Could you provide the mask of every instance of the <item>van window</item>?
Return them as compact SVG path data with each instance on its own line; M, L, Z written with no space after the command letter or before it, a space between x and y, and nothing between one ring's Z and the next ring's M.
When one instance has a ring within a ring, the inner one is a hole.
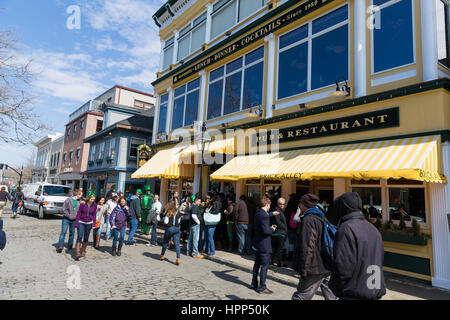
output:
M40 196L42 191L42 186L39 186L36 192L36 194L37 192Z
M71 194L71 189L70 187L56 186L44 186L44 196L69 196L70 192Z

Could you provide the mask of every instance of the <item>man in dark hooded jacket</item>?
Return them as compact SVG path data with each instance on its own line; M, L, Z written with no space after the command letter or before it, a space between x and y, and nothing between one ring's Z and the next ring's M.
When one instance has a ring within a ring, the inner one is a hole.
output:
M362 212L362 200L358 194L348 192L337 198L334 203L337 214L340 219L338 231L334 243L334 258L332 266L332 272L329 286L335 295L343 300L364 299L374 300L379 299L386 294L386 290L384 276L382 269L384 256L384 250L382 238L378 230L370 223L365 218Z
M3 250L5 248L6 244L6 234L3 230L3 221L4 220L0 219L0 250Z
M328 287L330 272L325 265L322 259L321 254L325 214L319 206L319 198L312 194L306 194L300 198L299 208L302 212L302 216L300 224L300 231L294 264L294 269L299 272L300 278L297 290L292 296L292 300L311 300L320 286L323 295L326 300L336 300L336 297Z

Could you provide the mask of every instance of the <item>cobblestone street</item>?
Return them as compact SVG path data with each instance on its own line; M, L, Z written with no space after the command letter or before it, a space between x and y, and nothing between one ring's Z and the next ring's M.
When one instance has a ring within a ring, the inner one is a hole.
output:
M3 215L4 229L7 234L7 245L4 251L0 252L0 299L138 299L191 299L195 300L232 299L290 299L295 288L268 280L268 287L274 291L274 295L260 295L248 288L251 280L251 274L208 260L195 260L182 254L180 267L175 265L175 252L171 250L166 253L166 262L157 261L162 247L148 247L138 238L134 238L139 242L134 246L123 246L121 257L114 257L110 254L112 240L107 241L101 240L101 253L89 246L85 257L78 262L74 260L75 249L70 254L64 251L60 255L55 250L61 227L61 217L51 216L44 220L38 220L36 215L22 216L13 220L7 209ZM69 290L67 283L73 272L69 267L74 265L79 266L81 273L81 288ZM315 299L323 299L320 295Z

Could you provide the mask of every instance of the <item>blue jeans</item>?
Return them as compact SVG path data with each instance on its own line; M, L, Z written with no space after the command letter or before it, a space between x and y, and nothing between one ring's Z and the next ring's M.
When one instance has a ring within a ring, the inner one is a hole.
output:
M164 242L163 240L161 255L164 255L167 248L169 242L172 237L175 245L176 253L178 259L180 259L180 237L181 233L179 227L172 226L167 229L166 230L164 236Z
M246 224L238 224L240 223L236 224L236 231L238 239L238 250L239 254L244 254L244 249L249 254L250 250L251 243L249 239L249 234L248 225ZM246 244L247 241L247 246Z
M86 243L88 242L90 233L92 228L92 224L87 224L79 223L77 233L77 243L86 242Z
M214 232L215 234L216 225L207 225L209 226L205 226L207 237L205 243L205 252L211 255L214 255L215 253Z
M255 257L253 271L253 276L251 285L257 292L261 292L265 290L266 288L266 283L267 273L271 255L270 253L264 253L256 252ZM257 290L258 284L258 274L260 270L260 282L259 287Z
M136 218L132 218L130 221L130 227L129 236L127 242L128 243L132 243L134 241L133 237L137 229L138 225L138 219Z
M151 235L151 244L155 245L159 244L157 242L157 231L158 221L155 221L154 225L152 226Z
M189 256L192 252L194 256L197 256L199 254L198 250L198 246L200 229L200 225L195 225L190 227L190 232L187 247L187 252Z
M119 238L119 242L119 246L122 246L124 241L125 234L126 228L119 229L115 228L114 230L113 228L113 237L114 235L112 246L115 247L116 247L117 241L118 239ZM119 233L120 235L120 239L119 237Z
M64 241L68 228L69 230L69 234L68 247L73 247L75 228L75 220L70 220L66 218L62 218L62 227L59 239L58 247L61 248L64 246Z
M105 236L105 240L110 238L111 234L111 227L110 220L110 216L106 215L105 218L106 230Z
M198 250L205 251L207 250L206 246L208 234L207 236L207 227L204 225L200 225L200 230L199 239Z

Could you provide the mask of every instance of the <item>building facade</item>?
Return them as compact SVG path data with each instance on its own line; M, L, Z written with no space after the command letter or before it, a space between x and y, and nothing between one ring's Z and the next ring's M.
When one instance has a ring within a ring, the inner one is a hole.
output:
M69 185L73 188L77 188L81 187L86 191L88 187L88 179L86 173L89 155L89 144L82 141L86 138L96 133L101 131L108 126L125 119L133 115L152 108L155 100L152 94L147 93L116 85L82 106L69 116L69 121L66 126L66 130L60 172L60 176L61 182L65 185ZM125 106L133 111L127 112L110 112L104 116L101 106L105 102Z
M450 288L450 237L449 233L450 191L447 181L450 173L450 110L449 11L448 2L437 0L324 0L316 1L272 0L268 1L240 0L172 0L152 16L159 27L162 47L160 69L153 84L157 102L151 147L157 152L147 165L132 175L137 178L157 177L161 179L161 199L166 202L171 190L198 192L202 176L203 195L215 180L221 191L234 190L236 197L245 194L257 201L268 192L288 198L290 194L312 192L329 201L348 191L358 192L372 217L398 224L405 214L407 227L416 219L428 240L419 241L411 236L402 237L383 233L385 252L385 270L430 281L436 286ZM180 146L179 136L188 135L195 122L205 124L207 129L222 132L224 136L206 147L206 151L225 154L225 160L206 166L201 176L199 166L186 160L186 154L197 155L194 146ZM174 168L157 164L164 161Z
M63 151L64 141L64 135L61 134L61 136L53 141L52 144L50 151L49 172L48 182L55 184L60 184L61 182L59 175L60 169L61 159Z
M109 191L121 191L125 194L133 193L140 188L142 189L145 184L150 184L155 191L155 182L147 180L131 180L131 175L137 168L137 148L142 145L151 143L154 108L134 115L135 111L123 106L113 105L106 103L102 107L105 117L112 119L111 113L119 113L122 114L129 112L130 117L126 119L110 125L101 131L85 139L84 142L89 143L90 147L88 166L86 172L89 188L98 194L105 195Z
M44 137L38 141L34 144L37 148L37 151L35 163L35 167L33 171L33 177L32 182L49 182L54 183L51 181L55 178L55 174L49 172L52 165L51 161L52 157L52 151L59 147L61 151L61 140L62 134L58 133L54 135L48 135Z

